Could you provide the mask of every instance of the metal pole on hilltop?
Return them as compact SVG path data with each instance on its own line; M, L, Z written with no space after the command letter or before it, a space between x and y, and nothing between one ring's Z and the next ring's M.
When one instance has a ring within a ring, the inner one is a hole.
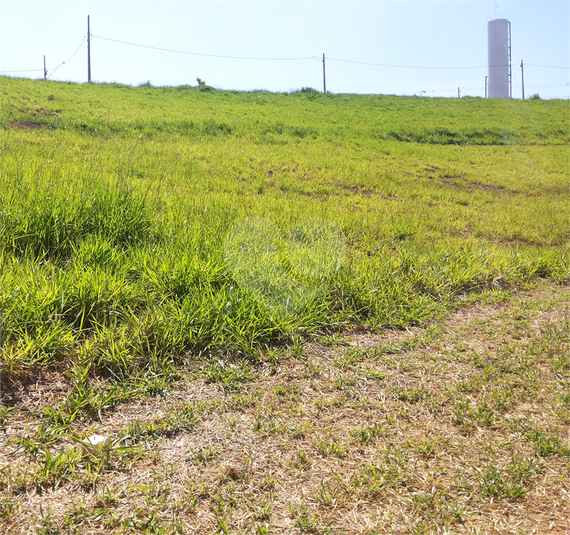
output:
M48 79L47 78L47 74L46 61L46 57L45 55L43 56L44 62L44 80Z
M323 93L326 94L326 83L325 64L325 55L323 52L323 57L322 61L323 65Z
M91 59L90 46L91 42L90 25L90 18L88 14L87 21L88 24L87 29L87 38L88 60L88 82L91 82Z
M521 60L521 64L520 65L521 69L522 85L522 97L523 101L525 99L524 84L524 69L523 60Z

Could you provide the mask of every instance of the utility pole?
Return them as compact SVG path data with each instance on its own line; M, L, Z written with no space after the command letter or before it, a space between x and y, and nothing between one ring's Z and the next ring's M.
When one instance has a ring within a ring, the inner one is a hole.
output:
M47 78L47 74L46 61L46 57L44 54L43 59L44 57L44 80L48 79Z
M326 94L326 83L325 64L325 55L323 52L323 57L322 61L323 65L323 93Z
M488 76L485 76L485 98L488 98Z
M458 98L460 98L460 89L458 86Z
M524 69L523 60L521 60L521 64L520 65L521 69L522 85L522 97L523 101L525 99L524 86Z
M91 61L90 46L91 42L90 27L90 18L88 14L87 23L88 23L87 28L87 38L88 60L88 81L90 84L91 80Z

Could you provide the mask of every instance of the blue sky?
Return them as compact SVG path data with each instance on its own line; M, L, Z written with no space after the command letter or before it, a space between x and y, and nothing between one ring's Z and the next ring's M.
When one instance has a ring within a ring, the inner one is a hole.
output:
M483 96L487 61L487 21L498 17L510 19L512 29L513 97L521 97L521 59L525 64L525 96L538 93L544 98L566 98L570 97L569 76L569 2L565 0L532 2L473 0L431 1L305 2L283 1L237 2L172 1L107 2L0 1L0 72L42 68L45 53L50 79L85 82L87 77L87 14L91 19L92 49L92 77L94 81L134 84L149 81L154 85L195 84L198 77L215 87L226 89L284 91L304 87L322 88L322 53L326 55L327 90L335 93L423 94L427 96L457 96L458 86L462 95ZM289 60L234 59L160 51L106 40L101 37L144 45L202 54L256 58L304 58ZM44 77L40 71L7 73L13 76ZM350 62L373 63L392 66L368 65Z

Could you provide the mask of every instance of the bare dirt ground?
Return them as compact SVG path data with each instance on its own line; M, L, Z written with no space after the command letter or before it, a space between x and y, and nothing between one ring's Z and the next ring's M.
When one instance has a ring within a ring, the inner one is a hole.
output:
M259 362L245 363L230 359L202 360L189 364L180 381L151 395L137 398L100 412L100 421L83 419L66 428L45 420L45 408L60 406L72 388L63 376L52 374L16 391L3 393L5 405L0 434L0 529L4 534L106 533L399 534L404 533L519 534L570 534L570 289L543 283L533 289L486 298L476 305L458 309L437 325L400 331L351 333L266 352ZM88 454L77 441L95 433L110 438L112 445Z

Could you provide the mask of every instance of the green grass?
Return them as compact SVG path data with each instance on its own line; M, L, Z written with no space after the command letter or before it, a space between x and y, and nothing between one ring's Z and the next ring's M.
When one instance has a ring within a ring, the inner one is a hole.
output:
M326 336L355 325L373 329L422 325L441 317L463 295L518 287L541 277L568 283L568 103L561 101L500 101L469 98L454 100L374 95L323 95L313 92L274 94L265 92L203 91L188 86L157 88L102 84L85 85L0 78L2 143L1 305L3 333L2 381L7 384L33 379L40 370L66 368L72 381L80 377L86 387L75 394L74 406L90 417L113 405L93 398L88 382L103 377L114 391L161 393L176 377L175 368L198 357L240 356L254 362L262 349L303 336ZM315 234L305 221L308 216L328 221L339 240L335 264L324 268L315 259ZM274 232L266 262L259 262L259 242L227 240L238 221L247 216L263 217L264 232ZM208 380L234 390L251 372L221 359L203 368ZM237 255L238 269L228 259L228 242ZM255 267L257 280L243 278Z

